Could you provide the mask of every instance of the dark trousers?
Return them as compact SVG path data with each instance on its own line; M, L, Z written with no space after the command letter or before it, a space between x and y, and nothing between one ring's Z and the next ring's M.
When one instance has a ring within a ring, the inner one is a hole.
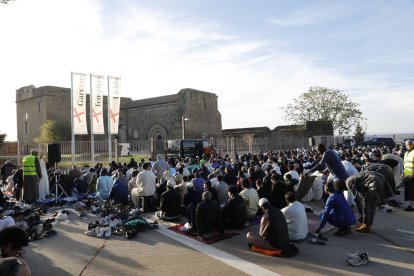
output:
M196 205L194 203L190 203L186 208L186 217L188 221L188 222L192 227L194 232L195 230L196 232Z
M356 197L355 200L357 207L359 213L362 218L362 222L370 226L373 224L373 221L378 203L378 196L376 191L372 191L368 191L366 194L362 195L362 194L358 192Z

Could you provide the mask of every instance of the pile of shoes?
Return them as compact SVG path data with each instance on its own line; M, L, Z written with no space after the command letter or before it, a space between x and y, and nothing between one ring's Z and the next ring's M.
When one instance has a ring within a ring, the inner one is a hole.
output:
M348 264L352 265L353 266L359 266L367 264L369 260L368 255L368 253L359 251L355 251L357 252L353 252L348 255L347 260Z

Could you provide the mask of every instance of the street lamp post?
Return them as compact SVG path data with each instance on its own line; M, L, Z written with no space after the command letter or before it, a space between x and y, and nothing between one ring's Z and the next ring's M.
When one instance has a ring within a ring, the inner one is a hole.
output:
M185 122L189 120L189 119L184 116L182 116L182 139L185 139Z

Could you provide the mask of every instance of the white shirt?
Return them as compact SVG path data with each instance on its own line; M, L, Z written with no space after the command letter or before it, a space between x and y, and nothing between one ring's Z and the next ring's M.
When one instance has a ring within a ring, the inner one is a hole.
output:
M136 183L137 188L132 189L134 190L137 189L137 192L139 196L149 196L154 194L156 189L155 183L156 179L156 177L154 173L148 170L144 170L144 171L138 174L137 177Z
M302 203L295 201L294 203L290 203L287 207L283 208L281 211L284 215L287 223L289 235L289 240L298 240L303 239L307 237L308 231L307 217L305 209Z
M299 181L300 177L299 178L299 173L297 171L293 170L294 171L290 171L286 173L285 173L284 177L286 180L286 175L289 174L291 175L292 179L295 179Z

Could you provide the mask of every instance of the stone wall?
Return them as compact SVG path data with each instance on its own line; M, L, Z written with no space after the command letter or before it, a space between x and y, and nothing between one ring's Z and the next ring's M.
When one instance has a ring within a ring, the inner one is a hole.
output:
M129 98L121 97L121 107L118 137L120 141L133 140L142 140L150 138L167 139L178 139L182 137L182 115L189 119L185 124L186 138L197 138L222 137L221 115L218 110L217 95L189 88L180 90L177 94L134 101ZM37 88L32 85L16 90L16 101L18 140L26 144L30 143L40 135L40 127L47 119L68 124L69 129L71 122L71 109L70 88L47 86ZM104 113L105 131L107 131L107 97L104 95ZM89 94L87 94L87 115L88 129L90 130ZM77 135L75 140L89 140L90 135ZM95 135L95 140L106 139L106 135ZM27 134L25 129L27 123Z
M124 135L121 135L120 140L139 140L152 138L161 140L170 139L180 139L182 136L182 117L186 118L185 123L185 138L197 138L222 137L221 120L221 116L218 110L217 97L215 94L188 88L180 90L177 94L148 99L137 100L121 106L121 117L124 119L120 128L125 130Z

